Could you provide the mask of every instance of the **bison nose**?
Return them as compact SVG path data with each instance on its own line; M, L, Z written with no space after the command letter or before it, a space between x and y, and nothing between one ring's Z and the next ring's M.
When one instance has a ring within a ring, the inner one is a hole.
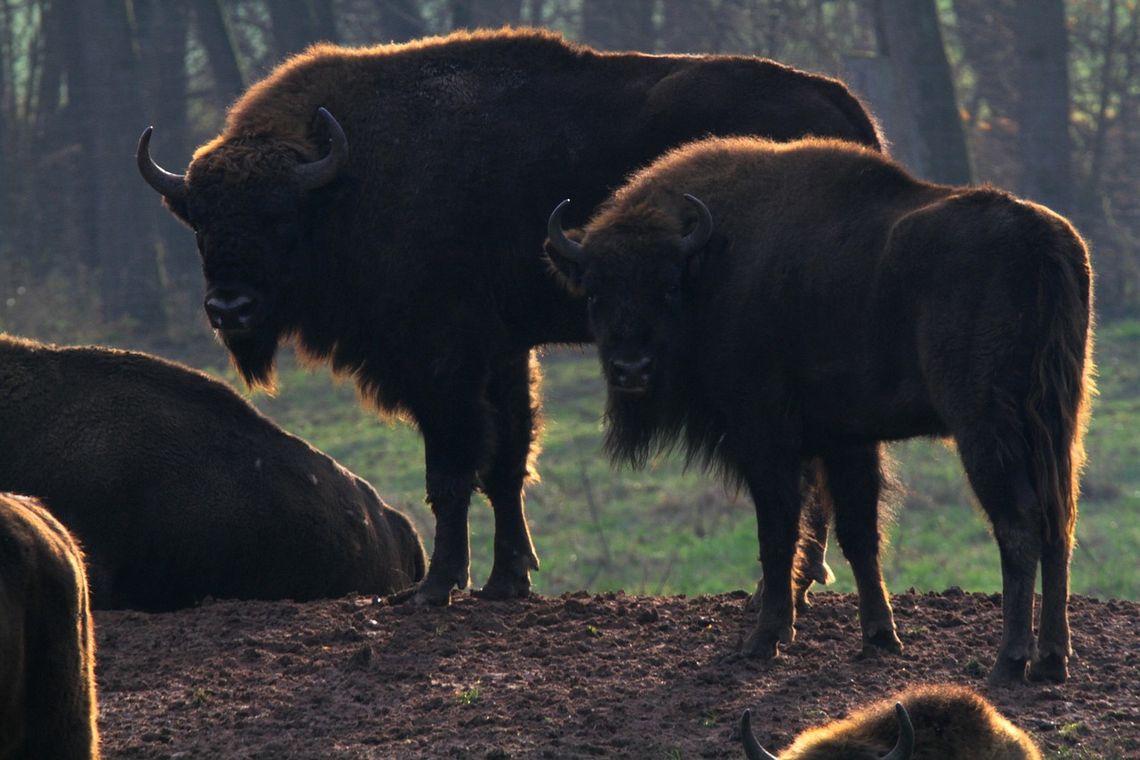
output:
M633 360L615 359L611 361L611 377L614 385L623 390L639 391L645 389L649 384L650 377L653 367L653 358L646 356Z
M204 307L212 327L221 330L244 330L251 327L261 305L261 299L256 293L243 289L217 287L209 290L204 302Z

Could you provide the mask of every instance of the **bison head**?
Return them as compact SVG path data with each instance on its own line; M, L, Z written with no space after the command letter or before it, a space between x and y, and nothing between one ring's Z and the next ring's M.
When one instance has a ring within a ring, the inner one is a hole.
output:
M831 734L826 731L817 731L817 740L811 746L818 752L819 756L861 758L868 760L910 760L914 753L915 739L912 723L905 707L900 703L896 703L895 708L896 717L899 725L899 737L894 748L880 758L871 753L856 753L847 737L841 734ZM741 718L740 733L747 760L779 760L779 758L765 750L752 732L750 718L750 711L746 709Z
M619 214L605 212L581 233L565 234L560 221L568 201L564 201L553 211L548 224L547 255L568 288L586 296L590 322L609 388L619 394L643 394L653 389L684 337L686 312L693 298L695 279L702 255L713 232L712 216L706 206L694 196L685 195L678 214L647 205L625 209Z
M311 248L306 242L311 230L310 217L315 213L311 192L332 182L347 161L347 137L334 117L325 108L319 108L317 126L327 134L331 149L323 157L308 161L305 152L312 149L298 140L275 139L263 136L231 136L218 139L199 150L184 176L160 168L149 155L150 127L140 137L137 155L138 168L148 184L162 195L165 205L195 232L206 282L204 308L210 323L226 345L246 382L255 386L272 384L273 362L279 337L296 328L295 306L304 296L304 285L309 279Z

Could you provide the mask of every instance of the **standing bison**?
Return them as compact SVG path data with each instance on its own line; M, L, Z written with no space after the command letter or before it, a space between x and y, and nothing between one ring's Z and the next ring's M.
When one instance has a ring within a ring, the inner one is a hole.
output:
M82 552L67 530L39 504L30 499L0 493L0 757L4 760L91 760L99 757L94 653L95 645Z
M412 600L418 604L446 604L452 589L469 583L468 507L475 487L488 496L495 514L494 561L481 596L503 598L527 595L538 562L526 522L522 490L537 454L539 373L531 349L546 343L587 342L590 338L584 304L558 286L542 259L543 220L554 201L570 189L586 211L633 170L674 145L708 134L760 134L782 140L814 133L880 147L875 125L841 83L756 58L599 53L542 31L480 31L362 50L319 45L283 64L233 105L222 134L197 150L185 176L162 170L149 156L149 128L139 141L138 168L173 213L195 231L206 280L205 311L243 377L253 385L271 385L277 344L290 340L302 355L356 381L363 397L383 411L413 419L424 437L427 497L436 519L432 563Z
M952 685L933 685L910 688L898 696L898 701L887 700L860 710L848 718L804 731L780 756L774 756L763 748L751 731L749 710L741 718L741 737L748 760L1041 760L1041 753L1026 733L1009 722L985 699L969 689Z
M1003 578L1003 634L991 681L1021 680L1030 659L1032 677L1064 681L1071 644L1067 618L1068 568L1076 516L1077 481L1091 380L1091 273L1086 245L1067 221L1046 209L994 189L939 186L918 181L881 154L847 143L814 139L782 145L761 139L729 138L695 143L676 150L632 178L592 219L581 236L566 236L561 229L562 204L550 215L548 253L570 290L586 295L608 389L608 449L615 457L641 464L651 452L682 438L691 457L748 486L755 503L764 580L758 624L745 643L746 653L770 658L793 634L794 613L789 582L800 511L798 480L802 461L819 457L834 510L838 538L857 581L864 644L901 650L880 570L877 510L881 483L880 443L917 436L952 437L999 545ZM1043 599L1037 643L1031 629L1037 564L1042 567Z
M301 440L281 430L228 387L188 368L139 353L96 348L59 348L0 335L0 489L36 495L82 541L89 558L93 604L98 607L168 610L191 605L206 596L306 600L352 592L387 594L409 586L423 577L425 560L419 536L406 517L383 503L371 486Z

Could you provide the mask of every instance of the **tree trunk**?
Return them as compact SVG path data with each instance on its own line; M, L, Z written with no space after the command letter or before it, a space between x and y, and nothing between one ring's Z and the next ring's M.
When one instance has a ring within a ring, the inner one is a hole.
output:
M206 51L214 81L218 102L227 105L235 100L244 91L245 87L231 37L224 17L217 0L194 0L193 5L194 19L199 38Z
M1017 78L1019 141L1024 172L1020 194L1047 205L1062 214L1072 213L1073 201L1069 115L1070 98L1068 68L1068 44L1063 0L1016 0L1013 28L1015 49L1018 54Z
M165 327L154 241L154 220L157 210L152 191L139 178L133 160L138 134L147 123L141 105L140 89L143 83L135 51L136 37L131 26L133 19L124 0L75 0L69 17L82 73L75 71L78 86L85 91L85 108L90 118L83 136L81 161L88 176L93 204L87 226L100 270L100 289L105 319L115 322L127 319L143 332L158 333Z
M318 41L336 42L335 24L325 1L267 0L267 6L271 21L276 52L279 59L301 52L309 45Z
M966 185L972 180L968 154L934 0L876 0L875 5L881 52L889 62L893 83L892 104L881 112L888 137L897 142L899 155L919 174L933 181Z

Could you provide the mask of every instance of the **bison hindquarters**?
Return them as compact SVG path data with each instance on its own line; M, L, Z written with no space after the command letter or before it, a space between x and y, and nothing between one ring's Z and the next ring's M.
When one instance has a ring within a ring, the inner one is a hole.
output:
M94 669L94 642L82 553L65 528L34 500L0 494L0 723L0 760L72 760L99 757Z

